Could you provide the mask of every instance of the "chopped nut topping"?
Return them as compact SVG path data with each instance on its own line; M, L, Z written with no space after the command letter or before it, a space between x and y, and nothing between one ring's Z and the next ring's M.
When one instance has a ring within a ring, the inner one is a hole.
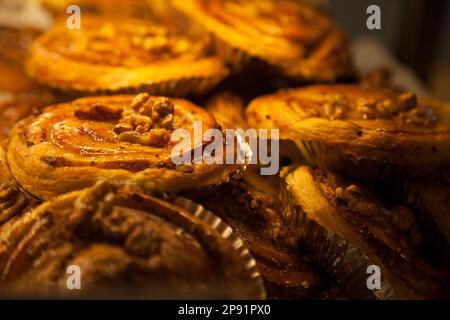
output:
M340 94L325 94L324 97L323 110L325 117L331 120L339 119L343 119L347 110L348 110L349 103L348 99L344 96Z
M129 107L124 108L120 122L115 126L114 131L118 136L118 140L150 146L162 147L170 141L170 131L173 130L173 124L174 104L167 98L153 98L145 92L136 96Z
M351 185L344 190L344 189L340 187L336 189L336 196L340 199L344 200L349 208L354 211L364 216L369 217L377 215L380 212L376 204L366 201L363 197L362 191L355 185Z
M437 121L437 115L433 110L419 105L418 100L416 95L410 92L405 92L395 96L382 98L366 96L352 99L341 93L322 93L310 100L299 101L294 98L287 99L287 102L291 108L302 111L305 117L321 117L332 120L336 120L350 118L368 120L383 119L398 120L405 124L427 126Z
M399 114L399 118L406 124L420 125L424 125L427 126L437 121L438 117L436 113L431 109L427 108L415 108L413 110Z
M408 242L415 247L419 246L422 239L416 225L413 215L409 209L403 206L390 208L386 208L380 201L373 197L371 198L366 197L361 189L355 185L351 185L346 188L339 187L335 190L336 198L345 202L348 209L380 227L385 230L392 230L396 234L404 234Z

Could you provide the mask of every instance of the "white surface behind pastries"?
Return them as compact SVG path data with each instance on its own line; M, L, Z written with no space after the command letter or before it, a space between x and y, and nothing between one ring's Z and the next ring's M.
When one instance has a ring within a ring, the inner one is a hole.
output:
M40 30L46 30L52 25L52 19L50 15L41 5L40 0L0 0L0 25L18 28L24 28L28 27Z

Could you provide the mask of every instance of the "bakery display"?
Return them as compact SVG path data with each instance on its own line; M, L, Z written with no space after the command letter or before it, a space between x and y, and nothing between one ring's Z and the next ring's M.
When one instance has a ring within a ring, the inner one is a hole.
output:
M267 65L268 69L273 69L287 77L307 81L332 81L351 73L351 61L348 43L345 35L338 25L322 11L298 1L252 0L241 1L237 0L171 0L175 9L186 15L194 24L198 25L213 36L217 52L231 65L238 70L253 61Z
M50 30L37 39L33 45L27 66L30 75L38 81L51 87L75 94L85 94L144 91L154 94L177 96L184 96L188 94L201 94L212 88L229 73L223 63L209 49L210 45L208 39L195 39L164 26L143 20L133 20L108 18L95 16L83 16L83 27L79 30L68 29L64 21L58 23Z
M259 97L251 102L246 112L250 126L258 128L279 128L281 139L294 142L305 161L313 165L354 177L369 179L381 179L410 176L425 176L449 164L450 160L450 107L448 103L421 98L410 92L399 92L389 89L339 84L341 85L316 85L283 91L270 95Z
M292 171L286 170L282 189L283 215L290 226L300 237L299 243L325 271L330 272L351 296L359 298L400 299L440 298L445 297L449 279L445 272L431 266L418 255L416 251L422 240L412 213L404 206L390 207L374 194L370 186L351 181L326 171L303 166ZM366 284L367 274L366 269L373 264L380 267L382 276L379 290L370 290Z
M56 195L90 186L100 179L107 179L113 183L138 186L147 191L174 192L189 189L196 189L225 182L231 177L238 176L244 166L239 164L214 163L210 164L201 158L190 157L190 162L177 164L173 159L173 155L175 146L183 154L197 154L199 150L202 157L206 139L195 140L195 130L214 128L218 126L214 118L205 110L186 100L152 96L144 93L135 96L129 95L81 98L72 102L48 107L41 114L29 117L18 123L12 131L8 149L8 162L14 176L24 189L41 199L48 199ZM179 129L183 129L182 135L171 135ZM215 154L214 157L225 157L225 147L223 154ZM191 138L181 139L188 134ZM199 122L202 128L195 128Z
M94 187L64 195L41 205L30 213L0 227L0 291L35 296L68 296L72 295L106 297L120 297L126 294L136 297L161 298L170 295L185 296L259 299L264 295L257 277L247 266L252 261L245 261L241 252L234 247L234 243L217 231L210 224L186 210L160 199L136 192L128 187L118 188L100 181ZM80 291L68 291L66 268L72 265L79 266L83 275L83 285Z
M416 95L427 92L414 81L397 82L404 70L391 65L370 70L375 64L356 50L344 31L318 0L81 0L74 3L64 0L1 2L0 32L0 298L113 299L222 299L271 300L450 299L450 103ZM186 303L178 315L196 313ZM248 307L263 307L257 303L243 306Z

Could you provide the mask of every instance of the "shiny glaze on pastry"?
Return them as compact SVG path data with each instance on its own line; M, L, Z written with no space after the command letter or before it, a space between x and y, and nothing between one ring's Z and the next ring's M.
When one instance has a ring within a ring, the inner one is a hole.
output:
M281 191L283 206L282 212L287 224L298 234L300 246L326 271L332 274L352 298L377 298L381 299L396 298L430 298L443 297L448 284L448 276L442 271L428 264L417 252L422 239L412 212L406 206L390 206L377 196L369 185L348 180L340 176L325 171L304 166L282 173L285 179ZM372 291L367 288L367 268L370 264L381 267L381 289Z
M286 76L310 80L332 81L348 72L350 63L350 55L346 37L338 26L324 13L307 5L292 1L255 0L172 0L176 8L190 17L212 34L221 44L225 44L238 52L234 56L227 56L232 64L235 59L247 60L253 58L257 58L281 70ZM226 48L222 54L227 54Z
M105 179L117 184L137 185L148 191L172 192L189 189L195 189L218 184L237 174L243 165L209 164L192 160L192 164L175 165L171 157L172 151L176 145L180 146L180 140L172 139L172 133L177 129L185 129L191 135L191 143L185 138L183 151L194 153L196 148L202 151L209 142L201 140L202 145L194 141L194 121L201 121L203 133L210 128L218 128L217 123L208 112L186 100L150 96L146 93L135 96L129 95L103 97L90 97L46 108L42 114L25 119L17 124L13 130L8 148L8 161L14 176L26 190L40 198L48 199L55 195L90 186L100 179ZM215 157L225 156L216 153Z
M271 95L260 97L251 102L246 112L250 126L260 128L279 128L281 139L294 141L307 161L340 173L358 177L376 179L394 176L412 176L425 175L450 161L450 107L447 103L418 98L411 92L399 92L384 88L366 88L350 85L316 85L307 87L284 91Z
M212 87L227 75L227 71L220 60L210 53L208 41L196 40L173 32L162 26L139 20L122 20L83 16L82 28L78 30L69 30L64 23L58 23L34 43L28 63L28 71L35 79L52 87L68 91L89 93L100 92L134 91L143 90L156 94L180 96L192 93L201 93Z
M10 296L26 294L32 296L65 296L74 295L92 297L135 297L146 298L183 297L218 297L257 299L259 293L238 251L233 248L233 244L206 222L196 217L187 211L160 199L139 193L128 187L117 188L101 181L93 187L61 196L43 204L29 213L0 227L0 294ZM81 273L81 290L67 290L67 277L67 266L79 266Z

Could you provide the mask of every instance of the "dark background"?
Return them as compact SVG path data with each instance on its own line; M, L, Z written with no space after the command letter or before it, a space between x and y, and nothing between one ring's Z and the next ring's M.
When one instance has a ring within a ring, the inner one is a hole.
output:
M412 68L430 90L434 96L450 101L450 0L322 0L337 20L353 38L365 35L369 35L377 38L392 52L399 61ZM367 15L366 10L369 5L378 5L381 9L382 30L368 30L366 26Z

